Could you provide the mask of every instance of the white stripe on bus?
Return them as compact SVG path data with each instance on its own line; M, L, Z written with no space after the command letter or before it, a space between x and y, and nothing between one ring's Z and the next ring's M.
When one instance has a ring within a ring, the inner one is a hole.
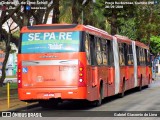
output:
M119 61L118 48L117 38L115 37L113 37L113 48L114 58L115 72L115 94L118 94L119 93L120 85L120 72Z
M133 53L134 67L134 86L135 88L138 84L137 77L137 61L136 50L135 41L132 41L132 47Z
M29 60L27 61L22 61L22 66L40 66L45 65L43 66L50 65L78 65L78 60Z

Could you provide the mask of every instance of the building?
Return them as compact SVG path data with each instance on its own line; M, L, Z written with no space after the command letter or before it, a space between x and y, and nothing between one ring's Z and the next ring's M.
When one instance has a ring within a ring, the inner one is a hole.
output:
M16 75L17 69L17 52L14 53L10 54L9 53L9 57L6 65L6 76L12 76ZM2 74L2 65L5 57L5 53L1 50L0 51L0 77Z

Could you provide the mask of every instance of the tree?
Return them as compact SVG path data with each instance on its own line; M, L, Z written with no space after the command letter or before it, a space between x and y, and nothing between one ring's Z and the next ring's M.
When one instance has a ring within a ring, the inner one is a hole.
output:
M45 1L49 3L47 4L31 4L30 7L36 7L47 8L45 9L34 9L26 10L26 7L27 3L24 5L20 5L20 7L16 13L11 16L11 17L14 21L20 28L20 29L24 26L28 26L30 25L30 21L29 23L31 17L33 17L34 21L33 24L46 24L46 23L48 19L49 14L53 8L54 6L54 2L51 0L47 0ZM39 0L30 0L30 2L36 2ZM21 2L21 0L17 0L20 2ZM22 8L24 9L19 9Z
M99 4L99 9L103 9L103 11L102 11L104 16L108 19L107 20L111 26L111 31L109 32L113 35L117 34L119 30L120 31L121 31L120 28L123 25L122 20L123 18L124 20L125 21L134 17L134 13L135 7L133 4L129 5L127 5L123 4L123 8L115 8L119 5L115 4L115 1L109 0L101 0L100 3L102 4ZM121 0L117 0L116 2L122 2ZM130 0L130 2L136 1L134 0ZM122 1L125 2L129 2L126 0ZM109 4L112 3L114 4ZM106 1L106 5L105 3Z
M160 23L159 25L160 17L160 12L159 14L160 8L160 4L156 4L158 5L149 5L137 6L135 19L136 21L135 20L136 29L137 33L136 31L137 40L138 39L144 42L150 46L150 41L151 43L150 39L152 35L159 35L160 31Z
M54 0L53 3L53 10L52 23L59 23L59 17L60 13L59 6L59 0Z
M60 22L64 22L68 23L79 24L92 25L99 28L104 29L106 29L106 19L103 15L101 11L101 9L97 8L98 3L99 5L99 0L95 2L96 1L86 0L74 0L72 1L60 1Z
M151 36L150 41L151 39L151 43L150 48L152 53L156 56L159 54L160 54L160 36Z
M5 52L5 56L2 66L2 75L0 81L0 86L4 85L3 84L3 82L6 76L6 65L8 60L9 54L11 50L11 48L10 43L12 39L13 42L18 41L15 37L13 37L11 32L15 29L11 29L11 25L13 24L13 21L10 25L7 21L8 29L9 27L9 32L8 34L5 30L1 30L4 31L0 33L2 33L1 36L1 43L2 41L6 44L5 45L4 49L0 49L3 50Z
M137 38L136 33L135 18L133 18L126 20L122 18L121 20L121 24L122 23L124 24L120 26L117 33L123 36L127 36L129 38L133 40L136 40Z
M5 56L2 66L2 75L0 79L0 86L4 85L3 84L3 80L4 81L6 75L5 72L6 64L8 60L10 50L11 50L10 44L11 40L15 41L17 40L13 39L12 34L11 36L11 31L15 29L16 28L11 29L11 26L12 22L9 26L9 24L7 24L9 28L9 33L8 33L4 30L2 29L2 25L6 22L7 22L8 19L12 16L13 16L14 13L17 12L20 7L20 5L17 5L14 10L6 10L7 7L9 7L9 5L4 5L3 7L5 8L1 11L0 20L0 32L1 30L0 35L0 41L5 43L4 52L5 52ZM6 3L7 0L5 0Z
M18 47L18 40L12 38L16 38L12 36L12 32L15 28L19 27L21 29L23 26L30 25L29 21L31 17L34 17L34 24L38 24L45 23L47 22L48 16L50 12L53 8L53 4L52 0L48 0L48 3L51 3L49 4L40 4L36 6L42 7L46 7L46 9L37 9L39 10L34 9L29 11L25 10L25 8L24 8L24 10L20 9L24 7L26 7L24 6L28 4L23 5L21 4L13 5L7 4L9 5L4 5L5 7L9 7L11 6L16 8L14 10L10 9L2 11L1 15L0 24L0 40L5 42L5 48L4 53L5 51L5 56L2 67L2 75L0 81L0 86L4 85L3 84L3 82L6 76L5 72L6 68L6 64L8 60L9 54L11 50L10 41L15 42ZM9 33L2 29L2 26L6 21L8 26L9 30ZM16 27L12 29L11 26L14 23L12 22L10 25L7 21L9 19L11 19L12 18L13 20L17 25ZM20 2L27 2L24 0L17 0ZM34 0L30 0L30 2L35 2ZM7 0L5 0L6 3Z

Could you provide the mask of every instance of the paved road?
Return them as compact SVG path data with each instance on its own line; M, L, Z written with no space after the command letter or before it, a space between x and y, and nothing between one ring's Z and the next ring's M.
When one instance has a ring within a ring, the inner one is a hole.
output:
M87 102L65 102L62 104L60 104L58 108L55 109L58 110L74 110L91 111L156 111L160 110L160 80L156 80L158 81L154 81L148 88L144 88L142 89L144 90L140 91L135 90L137 89L131 90L127 92L126 93L125 97L121 98L120 98L117 96L110 97L105 99L100 107L94 107L90 105L89 106ZM30 110L33 111L40 111L44 112L47 110L45 110L40 107ZM52 111L56 110L54 109L55 110L50 110Z
M94 107L90 105L89 106L87 102L65 102L59 105L57 108L53 109L43 109L40 107L36 107L36 108L21 110L24 112L36 113L38 112L43 114L41 115L50 116L58 116L53 119L58 119L58 120L66 118L68 115L68 117L73 116L96 116L96 114L102 114L103 117L105 111L106 112L107 115L108 114L106 111L123 111L124 113L127 112L127 113L131 111L150 111L152 114L152 111L155 111L159 113L160 109L160 80L156 80L158 81L154 81L148 88L144 88L142 91L132 90L127 92L124 98L118 98L118 96L115 96L107 98L103 101L103 104L99 107ZM160 117L146 117L148 118L140 117L132 117L132 119L136 119L137 118L140 120L147 120L154 119L152 120L160 119ZM118 120L123 120L128 118L120 117L115 117L111 119L115 119L118 118ZM93 117L89 117L82 119L88 120L92 119ZM102 119L107 119L102 117L100 118L94 118L95 119L97 120ZM81 113L77 112L75 111L81 111ZM104 111L102 112L96 112L98 111ZM118 112L114 112L117 113L118 115ZM109 119L109 117L106 118Z

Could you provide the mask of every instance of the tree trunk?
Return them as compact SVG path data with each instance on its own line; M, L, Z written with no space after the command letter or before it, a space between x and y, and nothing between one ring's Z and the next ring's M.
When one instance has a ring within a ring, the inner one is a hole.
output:
M147 40L147 44L150 48L150 41L151 33L149 32L147 32L147 38L146 36Z
M150 40L152 29L148 29L147 32L147 43L150 48ZM149 18L148 23L151 23L153 15L153 10L151 6L150 10L150 14Z
M117 18L117 12L116 14L115 10L112 10L111 24L111 35L115 35L117 32L117 22L116 24Z
M5 56L2 66L2 75L0 79L0 86L3 86L3 81L5 80L6 76L6 66L8 59L11 48L10 44L11 36L11 31L8 35L8 40L6 42L6 49Z
M72 23L77 24L78 24L78 16L79 18L78 8L76 8L80 6L77 6L77 4L78 0L72 0Z
M54 6L53 11L52 23L59 23L59 17L60 13L59 8L59 0L54 0L54 4L53 2Z

